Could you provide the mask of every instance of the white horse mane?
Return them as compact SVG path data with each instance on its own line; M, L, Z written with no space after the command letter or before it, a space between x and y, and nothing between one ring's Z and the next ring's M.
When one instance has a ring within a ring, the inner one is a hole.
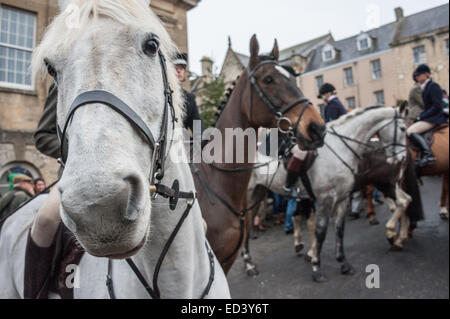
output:
M336 120L329 123L328 122L328 127L334 127L339 126L345 123L350 120L355 118L369 111L377 109L385 108L385 106L379 105L375 105L373 106L369 106L361 108L358 108L352 111Z
M59 56L71 49L73 43L83 35L95 23L99 16L103 16L108 17L124 25L131 26L157 34L159 38L161 51L167 59L168 79L171 87L174 91L173 97L176 113L179 117L183 111L183 101L181 97L181 89L171 59L176 55L177 49L159 18L148 6L149 0L64 0L59 3L63 10L57 15L47 29L44 37L41 42L34 50L31 66L33 76L40 72L45 71L44 58L51 56Z

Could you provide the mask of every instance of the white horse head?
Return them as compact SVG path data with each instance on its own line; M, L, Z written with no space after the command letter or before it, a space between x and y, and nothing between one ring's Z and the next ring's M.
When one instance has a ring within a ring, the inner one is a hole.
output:
M58 85L58 126L63 127L71 104L80 93L92 90L102 90L110 92L129 105L148 126L156 139L158 139L163 115L165 96L161 62L157 52L148 49L149 41L153 49L157 47L168 58L173 56L176 49L167 32L155 14L148 7L148 0L74 0L69 3L61 3L65 9L58 15L50 26L42 42L35 50L32 67L35 73L45 64ZM61 215L64 222L76 236L82 245L90 254L103 257L122 258L135 254L147 240L151 215L151 204L149 192L149 182L152 152L150 146L138 131L125 118L102 103L91 103L77 110L68 128L68 158L62 178L58 185L61 195ZM167 63L169 84L174 91L174 103L177 116L181 115L182 101L180 97L180 87L176 79L173 64Z

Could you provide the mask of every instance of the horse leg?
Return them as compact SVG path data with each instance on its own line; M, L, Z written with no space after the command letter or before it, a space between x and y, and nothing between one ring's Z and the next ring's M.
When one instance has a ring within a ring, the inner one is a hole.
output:
M344 242L343 244L345 225L345 212L348 205L348 200L345 200L338 205L336 210L337 212L335 227L336 227L336 258L339 263L342 263L341 269L341 273L345 275L348 274L354 274L354 269L348 262L345 257L344 248Z
M316 216L315 212L313 211L307 221L307 225L310 236L311 246L308 252L305 256L305 260L308 262L311 262L317 248L317 242L315 234L315 230Z
M408 207L412 200L411 196L404 191L397 185L396 189L396 193L398 205L399 214L401 215L400 220L400 230L398 238L397 237L394 244L394 248L399 250L403 249L403 244L408 238L408 232L409 226L408 219L406 215L406 211Z
M249 213L247 213L246 220L246 229L244 241L244 247L242 253L245 265L245 270L247 275L252 277L258 275L259 273L255 264L252 263L252 259L250 253L249 245L251 233L253 214Z
M390 218L386 224L386 236L388 241L392 246L394 243L394 239L397 235L396 230L395 232L398 221L398 219L401 217L400 214L396 214L397 210L397 203L392 198L386 197L386 202L392 214L391 218Z
M449 218L449 174L445 174L443 178L442 190L441 194L440 207L440 215L441 219L446 220L450 219Z
M317 240L317 247L313 256L312 260L312 264L313 274L312 272L313 281L321 283L326 281L327 279L321 271L320 266L321 261L320 258L321 251L326 237L329 219L330 216L332 216L334 205L331 203L332 199L322 201L318 208L316 218L316 223L315 236ZM332 209L329 214L325 211L327 207ZM326 205L327 201L330 205Z
M302 216L300 215L294 215L292 219L293 220L294 232L294 243L295 251L297 255L301 255L301 251L302 251L304 247L304 243L302 241L302 235L301 226Z

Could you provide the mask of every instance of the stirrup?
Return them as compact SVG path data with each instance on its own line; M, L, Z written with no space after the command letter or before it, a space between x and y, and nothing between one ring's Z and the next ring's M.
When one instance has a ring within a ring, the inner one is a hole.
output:
M425 167L434 165L436 161L435 157L431 155L425 155L425 156L418 160L417 165L420 167Z

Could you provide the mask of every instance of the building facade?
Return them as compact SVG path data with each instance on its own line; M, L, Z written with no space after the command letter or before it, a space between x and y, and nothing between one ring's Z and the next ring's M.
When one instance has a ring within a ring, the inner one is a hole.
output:
M443 89L448 90L449 80L448 39L449 25L449 4L404 17L402 8L395 8L396 21L339 41L330 41L323 45L318 47L306 62L305 70L299 79L299 85L305 94L317 105L323 103L317 96L320 85L326 82L332 83L336 87L338 96L346 107L352 108L378 104L393 106L408 98L409 92L413 85L412 73L419 63L427 63L431 67L433 79L441 85Z
M28 71L33 49L42 39L45 29L58 12L58 0L0 0L0 149L0 194L5 193L8 187L6 179L9 173L18 167L31 174L34 178L43 177L49 182L55 181L59 167L54 159L42 155L34 146L33 135L41 115L49 87L51 83L49 79L32 78ZM199 0L152 0L150 5L164 23L173 39L182 52L188 52L187 33L187 12L198 4ZM185 83L188 88L190 83Z

